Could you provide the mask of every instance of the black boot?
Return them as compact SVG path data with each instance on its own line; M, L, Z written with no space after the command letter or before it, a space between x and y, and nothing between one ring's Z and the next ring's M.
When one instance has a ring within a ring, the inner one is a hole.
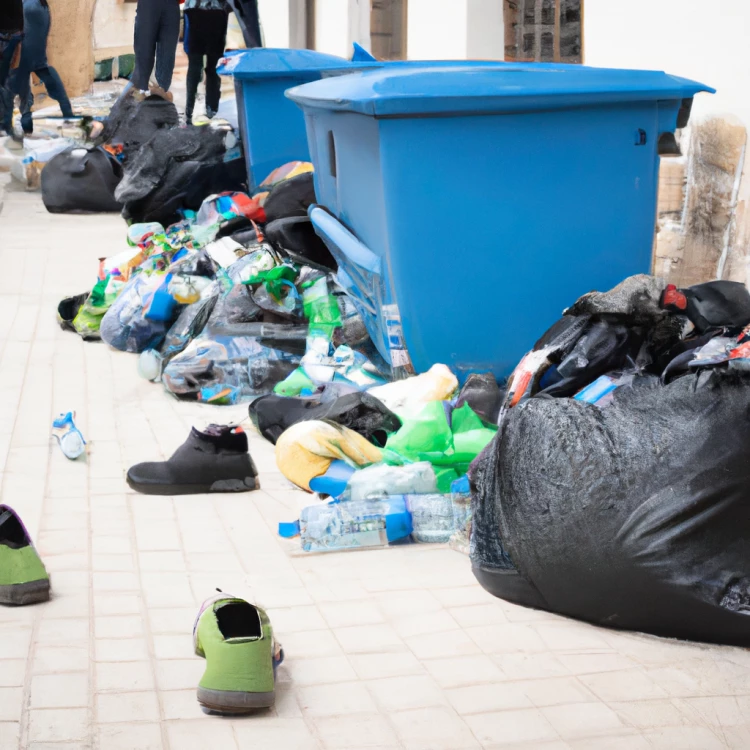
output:
M243 492L258 489L259 485L257 470L248 451L247 434L236 428L211 425L203 433L193 428L187 440L168 461L136 464L128 470L127 480L130 487L143 494L162 495L199 494L217 492Z

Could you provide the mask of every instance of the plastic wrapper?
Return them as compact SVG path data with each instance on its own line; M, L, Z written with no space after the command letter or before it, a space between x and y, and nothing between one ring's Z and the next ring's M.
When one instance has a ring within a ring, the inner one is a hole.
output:
M202 335L190 342L183 351L172 358L162 374L162 379L167 390L176 395L210 403L229 404L242 403L269 392L300 364L304 329L295 333L286 326L276 326L269 324L246 324L239 326L247 335ZM280 344L286 349L274 348Z
M73 328L85 339L100 339L100 327L104 316L116 299L125 285L123 282L110 276L99 280L93 288L91 293L82 305L72 322Z
M129 281L102 320L100 331L102 339L111 346L119 350L137 353L158 346L164 338L178 310L166 291L160 288L166 283L164 275L153 275L140 274ZM167 307L149 318L149 308L159 301L156 295L160 294L168 298Z
M358 470L351 476L341 500L354 501L367 500L398 495L424 494L435 493L437 489L437 479L432 465L428 462L421 462L402 466L392 466L384 464L378 464Z

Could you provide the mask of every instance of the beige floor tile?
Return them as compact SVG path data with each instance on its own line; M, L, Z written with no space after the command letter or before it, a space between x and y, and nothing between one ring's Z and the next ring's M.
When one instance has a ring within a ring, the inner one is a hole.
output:
M147 613L152 633L157 634L166 634L171 633L182 634L192 631L194 621L198 611L193 607L185 608L173 608L161 609L149 608Z
M167 731L171 748L182 750L206 750L215 748L219 750L239 750L232 724L218 721L205 716L204 719L171 721L167 723ZM249 747L245 743L241 748Z
M474 750L481 747L466 723L450 709L441 707L400 712L390 717L404 748L411 750Z
M463 716L472 714L491 713L514 709L533 708L534 706L527 696L512 683L507 684L473 685L447 690L446 695L454 709Z
M275 748L287 750L316 750L320 746L303 719L291 718L260 717L247 722L237 722L234 727L237 743L240 748ZM325 747L336 748L336 744L329 744L326 737ZM318 719L323 722L332 721L328 719ZM335 743L335 733L331 735Z
M578 679L604 702L618 701L658 699L668 697L667 692L651 680L644 672L637 669L583 676Z
M538 680L520 681L514 683L516 687L527 695L534 705L541 707L565 704L585 703L597 701L596 696L592 693L575 677L563 677L561 678L551 678Z
M27 664L25 660L21 659L4 659L0 668L0 687L22 687L24 684Z
M145 661L140 662L125 662L121 663L105 662L96 663L96 687L99 692L121 692L148 691L154 689L154 683L150 664Z
M691 723L690 718L668 699L657 700L618 702L608 702L609 707L616 712L625 725L641 729L645 729L669 726L678 726Z
M319 685L300 688L298 694L299 703L304 713L310 716L331 716L354 713L377 713L377 708L370 694L362 683L355 682L335 684Z
M349 655L348 659L361 679L374 679L419 674L425 674L425 669L410 651L390 653L357 654Z
M564 740L578 739L605 734L613 734L622 729L623 725L617 714L610 708L599 702L592 702L588 703L576 703L564 705L554 705L543 708L542 712L549 722Z
M95 704L96 712L96 720L99 724L122 723L138 721L159 722L159 706L156 692L137 692L131 693L119 692L117 693L101 693L96 696Z
M447 688L492 683L500 683L505 680L505 676L495 662L490 657L481 654L470 656L456 657L445 659L430 659L424 661L424 666L442 688Z
M688 727L670 727L647 730L643 735L653 750L673 750L677 748L681 750L719 750L726 747L716 734L706 727L700 726L690 726Z
M176 660L156 660L156 679L159 690L164 691L169 690L194 689L205 670L205 660L196 657L192 659Z
M127 662L146 661L149 657L146 641L142 638L138 638L120 637L122 638L102 639L95 639L95 658L97 662Z
M5 687L0 689L0 722L17 722L21 720L22 713L23 691L23 687Z
M331 750L351 750L351 748L399 748L399 742L395 731L383 715L370 715L341 716L333 717L321 717L313 720L317 733L322 740L324 747Z
M492 746L515 743L527 743L532 744L559 739L557 732L539 709L520 709L467 716L465 720L483 746Z
M163 746L161 730L159 723L141 723L135 724L130 722L121 724L104 724L98 727L97 733L99 746L102 750L146 750L162 750Z
M134 615L118 615L114 616L96 617L94 621L94 631L96 639L137 639L142 635L143 631L142 617Z
M391 625L367 625L335 629L334 634L344 651L348 654L358 654L404 650L404 643Z
M421 660L463 656L477 654L481 651L473 640L463 630L455 630L450 632L426 634L405 639L408 646L416 657Z
M419 708L447 705L447 698L434 680L427 676L404 676L366 682L368 688L383 712L388 713Z
M20 722L0 721L0 747L5 748L17 748L20 737Z
M194 654L194 645L192 635L189 630L180 634L177 633L153 636L154 652L157 659L182 659L187 658Z
M59 674L37 675L32 678L30 690L30 705L31 709L54 708L75 708L89 706L89 682L87 673L69 674Z
M198 702L195 687L191 689L174 691L162 691L160 694L164 718L168 720L193 719L199 719L204 715Z
M42 709L29 711L28 739L31 743L38 742L78 742L87 739L89 730L88 723L88 711L84 709Z
M380 609L374 602L366 601L356 602L328 602L319 604L318 608L330 628L336 629L354 626L379 624L384 622L384 618Z
M446 610L440 610L433 612L422 613L392 618L393 626L401 638L408 638L422 635L444 633L457 630L459 626L455 619Z
M296 685L303 686L341 682L349 682L357 679L357 675L349 660L345 657L324 657L313 659L291 659L284 665Z

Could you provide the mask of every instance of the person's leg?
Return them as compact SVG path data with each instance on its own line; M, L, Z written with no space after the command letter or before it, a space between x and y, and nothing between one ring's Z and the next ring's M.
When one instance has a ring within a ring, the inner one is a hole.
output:
M149 91L149 81L156 57L156 50L159 28L161 0L139 0L137 7L134 32L134 49L136 61L134 70L131 80L136 91Z
M216 70L220 57L215 55L208 55L206 59L206 81L205 85L206 91L206 115L210 118L214 117L218 110L221 94L221 80Z
M30 73L20 68L14 72L11 91L19 96L19 107L21 114L21 125L24 133L29 134L33 133L33 128L32 109L34 100L31 90L30 77Z
M153 4L162 6L158 36L158 44L155 75L158 86L165 92L169 91L171 85L175 62L177 44L179 39L180 23L180 15L179 4L174 0L152 0Z
M63 83L54 67L48 66L34 71L44 85L48 95L59 103L63 117L68 118L74 117L72 107Z
M188 54L188 62L189 60L186 83L186 121L191 124L193 114L196 96L200 81L203 64L203 56L198 54Z

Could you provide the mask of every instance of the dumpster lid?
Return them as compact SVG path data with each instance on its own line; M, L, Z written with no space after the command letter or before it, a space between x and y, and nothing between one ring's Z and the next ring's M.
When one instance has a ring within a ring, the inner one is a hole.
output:
M309 107L354 112L379 117L415 116L524 111L637 101L670 100L690 98L700 92L716 92L711 87L662 72L595 68L574 65L494 64L468 62L462 65L452 64L427 66L392 64L382 68L314 82L290 89L286 95L299 104Z
M311 71L338 70L352 68L357 70L376 63L361 60L354 63L341 57L306 49L266 48L255 48L230 53L221 62L219 73L239 77L247 76L252 78L265 77L282 77L286 74L291 75L298 72Z

